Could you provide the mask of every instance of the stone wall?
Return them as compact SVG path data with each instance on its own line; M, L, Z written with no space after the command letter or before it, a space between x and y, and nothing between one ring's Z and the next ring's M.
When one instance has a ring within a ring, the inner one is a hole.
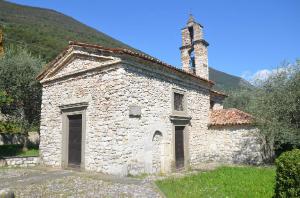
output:
M191 47L189 46L184 46L180 48L181 52L181 59L182 69L187 72L193 73L193 72L190 67L190 55Z
M252 126L242 125L238 125L236 126L218 126L210 127L206 134L201 142L198 149L202 150L201 161L206 162L236 163L241 164L258 164L262 163L262 157L261 142L258 133L258 129Z
M203 78L208 79L209 79L208 59L208 53L207 46L201 41L197 42L195 42L194 47L195 55L196 71L196 75L197 75Z
M212 108L212 110L218 110L223 109L223 104L218 102L215 102Z
M188 78L181 78L176 75L164 72L161 65L147 65L144 61L112 65L108 68L94 70L84 74L71 76L67 78L43 84L41 123L40 132L41 136L40 151L43 164L51 166L62 166L62 113L59 107L63 105L84 102L88 103L86 114L85 166L86 170L123 175L131 174L165 172L170 171L174 160L173 130L174 126L170 120L172 113L172 92L174 88L185 92L187 104L187 115L192 117L191 123L186 127L190 137L190 161L194 163L198 162L201 151L197 149L201 134L207 129L209 110L209 90L199 82L194 82ZM141 117L129 117L129 109L132 105L141 107ZM161 137L153 137L156 131L161 132ZM74 68L74 63L81 65L81 61L75 61L70 68ZM68 74L68 65L62 71ZM92 67L94 63L91 59L89 63Z
M116 93L122 87L121 77L122 69L115 67L114 69L99 71L94 71L81 76L77 76L43 85L41 120L40 132L41 136L40 151L42 160L45 165L56 166L61 166L62 156L62 115L59 106L68 104L72 104L82 102L87 102L88 106L86 112L86 138L85 153L86 169L90 169L96 161L103 172L109 167L110 160L116 157L110 154L115 152L109 149L106 150L106 146L111 143L116 144L116 140L117 134L114 133L118 123L116 121L118 113L122 113L118 109L119 105ZM99 158L105 161L100 162ZM101 143L100 147L97 146Z
M39 165L40 159L39 157L35 157L31 156L33 157L7 157L0 159L0 166L15 167L31 167Z
M187 157L192 164L198 162L198 156L201 151L197 149L198 139L202 132L207 130L208 117L209 113L209 92L202 88L188 83L184 80L173 77L165 77L159 74L154 74L160 69L153 67L149 71L130 65L132 66L125 66L126 70L124 81L126 88L122 102L126 110L128 105L135 105L141 107L142 113L141 118L132 118L125 114L122 119L122 124L124 129L125 138L129 140L123 149L127 150L129 154L129 161L126 162L128 166L126 168L130 174L136 174L140 172L154 173L159 172L170 172L175 163L174 154L174 125L169 118L173 114L172 104L173 90L179 90L185 93L187 111L185 116L192 117L191 121L186 125L186 133L188 133L188 150ZM158 150L155 134L158 130L161 134L161 144ZM160 168L154 167L158 164L162 165Z
M112 64L108 66L99 64L99 59L88 59L84 61L73 60L65 65L58 73L51 77L52 81L44 81L43 88L40 132L41 136L40 151L42 163L48 166L62 167L63 151L63 123L61 106L74 105L82 103L87 104L85 112L86 120L85 126L84 163L83 169L87 170L120 175L167 172L171 171L175 163L174 130L174 121L170 119L174 114L172 103L174 90L178 90L184 94L186 106L186 112L179 119L176 124L185 126L185 151L186 164L193 166L204 161L217 161L230 163L251 161L259 153L257 145L250 133L255 133L255 128L232 127L228 128L212 128L208 129L209 119L210 93L207 84L197 81L190 76L180 73L167 72L163 66L135 58L125 57L121 62ZM130 107L135 107L136 116L130 116L129 111ZM95 69L85 72L81 70L90 67ZM183 123L179 120L190 118L190 121ZM80 74L76 74L76 69L80 70ZM55 79L56 75L63 78Z

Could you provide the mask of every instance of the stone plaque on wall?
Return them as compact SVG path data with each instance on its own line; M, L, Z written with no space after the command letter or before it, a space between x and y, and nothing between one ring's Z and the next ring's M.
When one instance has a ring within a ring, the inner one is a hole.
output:
M140 117L141 115L141 107L140 106L132 105L133 106L129 106L129 116L132 117Z

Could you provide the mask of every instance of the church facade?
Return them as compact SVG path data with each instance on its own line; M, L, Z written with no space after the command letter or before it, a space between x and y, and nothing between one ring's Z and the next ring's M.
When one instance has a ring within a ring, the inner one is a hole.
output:
M252 116L236 109L223 109L222 102L226 95L213 90L213 82L209 80L207 48L208 44L203 38L202 26L190 17L186 27L182 29L182 43L181 52L182 68L181 70L152 57L126 49L114 48L106 48L101 46L76 42L70 42L68 47L41 72L37 78L41 83L43 87L40 135L40 151L42 164L61 168L73 167L85 170L121 175L148 173L163 173L193 167L200 163L207 162L236 163L261 163L261 149L257 130L252 124Z

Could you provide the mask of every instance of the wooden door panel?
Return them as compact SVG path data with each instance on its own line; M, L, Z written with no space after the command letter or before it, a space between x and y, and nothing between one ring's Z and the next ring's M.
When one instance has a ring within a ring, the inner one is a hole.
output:
M180 168L184 167L184 127L178 126L176 126L175 129L175 152L176 168Z
M68 115L69 121L69 137L68 154L68 158L69 166L79 166L80 168L81 160L81 154L82 130L82 115L70 115L69 117Z

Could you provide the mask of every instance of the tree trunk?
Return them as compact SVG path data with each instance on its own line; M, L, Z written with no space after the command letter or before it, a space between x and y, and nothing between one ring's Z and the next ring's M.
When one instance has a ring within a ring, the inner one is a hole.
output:
M24 142L23 146L22 151L28 151L28 147L27 138L26 136Z
M264 139L263 146L262 144L263 148L263 159L265 163L269 164L274 162L274 158L275 154L274 149L273 143L274 145L274 141L269 139L269 137L265 136Z
M28 151L28 132L25 132L24 135L25 137L23 146L22 151Z

